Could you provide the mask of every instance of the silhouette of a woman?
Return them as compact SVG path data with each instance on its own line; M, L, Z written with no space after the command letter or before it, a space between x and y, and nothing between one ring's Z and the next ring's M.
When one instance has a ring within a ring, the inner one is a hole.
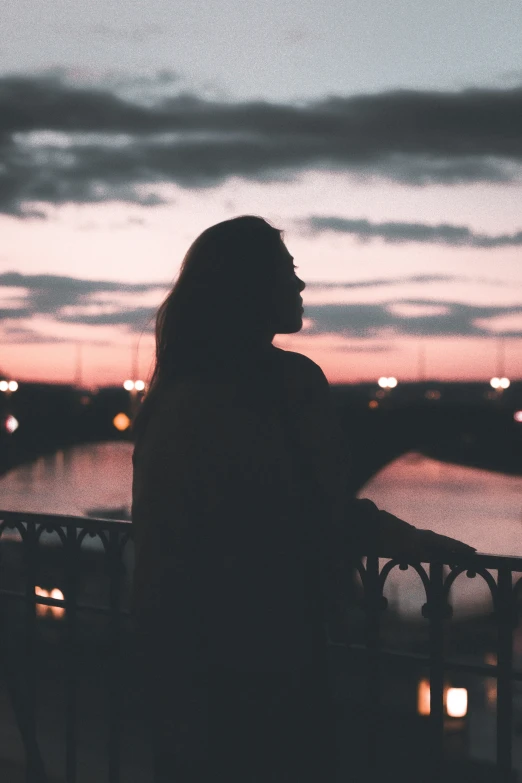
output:
M339 603L335 576L343 566L343 551L372 544L384 555L404 552L415 558L431 547L470 551L465 544L415 528L377 508L371 501L349 499L345 487L347 471L342 440L330 406L328 384L320 367L303 355L273 347L274 335L297 333L302 327L302 283L280 231L258 216L242 216L213 225L196 238L186 255L177 281L157 314L156 362L149 392L136 421L132 513L136 545L134 607L156 763L155 783L328 783L333 780L334 732L326 665L328 611Z

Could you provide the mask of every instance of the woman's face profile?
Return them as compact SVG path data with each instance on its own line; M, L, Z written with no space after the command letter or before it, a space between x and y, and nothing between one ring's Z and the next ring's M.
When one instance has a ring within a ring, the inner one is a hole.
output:
M300 331L302 327L303 309L303 301L300 293L305 289L305 284L297 275L293 257L288 250L283 242L281 241L276 277L271 303L271 330L276 334L290 334Z

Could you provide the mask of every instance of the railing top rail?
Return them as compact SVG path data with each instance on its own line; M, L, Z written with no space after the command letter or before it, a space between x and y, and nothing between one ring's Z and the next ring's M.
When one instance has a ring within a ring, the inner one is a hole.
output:
M36 524L41 524L58 527L74 527L79 528L90 527L88 528L118 529L129 528L132 523L128 520L120 520L55 514L46 514L29 512L9 511L0 510L0 522L14 523L33 522Z
M130 528L131 524L130 520L118 520L66 515L0 510L0 524L5 521L9 525L15 523L32 522L36 524L43 524L47 526L85 528L123 531ZM439 558L433 558L429 561L423 559L424 563L437 561L450 566L455 566L472 570L479 568L493 569L506 568L513 572L522 572L522 557L514 556L507 556L478 552L470 555L449 555ZM389 560L393 558L387 557L382 559ZM364 553L364 557L370 553Z

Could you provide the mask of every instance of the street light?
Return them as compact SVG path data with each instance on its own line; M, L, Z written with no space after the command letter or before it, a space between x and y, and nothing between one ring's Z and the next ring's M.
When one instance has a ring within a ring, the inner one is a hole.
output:
M386 377L382 376L377 381L378 385L382 388L394 388L397 386L398 382L396 378L392 376L390 377Z
M19 427L19 423L17 419L12 415L8 415L5 420L4 424L5 428L9 434L13 434Z
M113 422L114 427L119 431L124 431L130 427L131 421L125 413L121 412L114 417Z
M504 390L510 387L510 380L506 377L500 377L494 376L496 377L491 378L490 383L493 389L502 389Z
M17 381L13 380L8 381L4 379L0 381L0 392L13 392L18 389L18 385Z

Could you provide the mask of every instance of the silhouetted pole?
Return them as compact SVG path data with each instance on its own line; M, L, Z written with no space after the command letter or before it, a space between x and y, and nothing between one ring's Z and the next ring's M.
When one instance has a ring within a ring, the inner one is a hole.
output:
M76 358L75 381L75 385L77 388L81 388L83 384L83 347L81 343L77 343L76 350Z
M419 344L418 361L418 381L423 383L426 379L426 355L425 346L422 342Z
M139 336L132 346L131 371L131 378L135 384L139 377ZM134 385L130 393L130 404L131 420L134 421L138 411L139 405L138 392Z
M132 348L131 377L135 381L140 377L139 374L139 337L134 344Z
M497 342L497 377L501 378L505 377L505 338L499 338Z

